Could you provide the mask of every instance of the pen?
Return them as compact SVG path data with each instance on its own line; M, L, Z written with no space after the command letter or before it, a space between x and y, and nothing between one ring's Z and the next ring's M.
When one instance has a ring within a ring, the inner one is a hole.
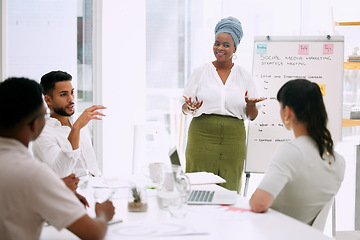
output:
M122 219L118 219L116 220L112 220L107 223L109 225L113 225L114 224L123 222L123 220Z
M77 176L75 174L75 178L79 178L84 177L88 175L89 174L85 173Z
M74 177L77 178L84 177L89 175L93 177L95 177L95 175L93 173L89 172L85 173L84 173L80 175Z

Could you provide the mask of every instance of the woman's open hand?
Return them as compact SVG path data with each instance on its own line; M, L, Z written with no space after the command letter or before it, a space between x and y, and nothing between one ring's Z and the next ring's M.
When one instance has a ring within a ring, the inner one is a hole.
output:
M262 98L248 98L247 93L248 95L248 91L246 91L245 96L245 101L248 107L249 106L255 106L256 104L257 103L262 101L266 99Z
M192 113L193 113L202 106L203 102L203 100L198 101L196 97L196 99L192 101L192 98L191 97L187 98L186 96L183 96L185 100L185 103L187 107L187 110L191 112Z

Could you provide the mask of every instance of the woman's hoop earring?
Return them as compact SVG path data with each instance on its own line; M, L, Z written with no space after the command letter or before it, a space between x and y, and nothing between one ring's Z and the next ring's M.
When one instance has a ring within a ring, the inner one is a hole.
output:
M289 119L284 119L284 123L287 124L290 122Z
M232 56L233 60L236 60L237 58L237 57L234 53Z

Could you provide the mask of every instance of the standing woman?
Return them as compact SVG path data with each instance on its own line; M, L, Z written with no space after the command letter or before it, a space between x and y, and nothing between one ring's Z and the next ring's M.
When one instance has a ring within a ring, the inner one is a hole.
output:
M184 114L192 114L193 118L189 127L186 151L186 172L198 172L202 171L211 172L220 176L227 181L222 186L230 190L235 190L240 192L242 171L246 154L246 133L244 125L244 119L254 120L257 116L258 112L256 104L264 99L258 99L255 85L250 75L241 67L233 63L233 59L238 45L243 35L241 23L235 18L229 17L223 19L218 22L215 28L215 41L213 46L213 50L216 60L205 64L195 70L190 77L184 89L184 102L182 109Z

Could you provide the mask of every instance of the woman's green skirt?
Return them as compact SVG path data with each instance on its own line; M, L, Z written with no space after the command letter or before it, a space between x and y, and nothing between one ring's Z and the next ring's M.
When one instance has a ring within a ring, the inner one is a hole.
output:
M185 156L186 158L186 172L199 172L203 171L207 172L211 172L225 179L227 181L222 186L230 190L234 190L240 193L241 184L241 180L246 152L246 134L243 120L234 117L212 114L204 114L200 116L193 118L190 124L188 132L188 138Z

